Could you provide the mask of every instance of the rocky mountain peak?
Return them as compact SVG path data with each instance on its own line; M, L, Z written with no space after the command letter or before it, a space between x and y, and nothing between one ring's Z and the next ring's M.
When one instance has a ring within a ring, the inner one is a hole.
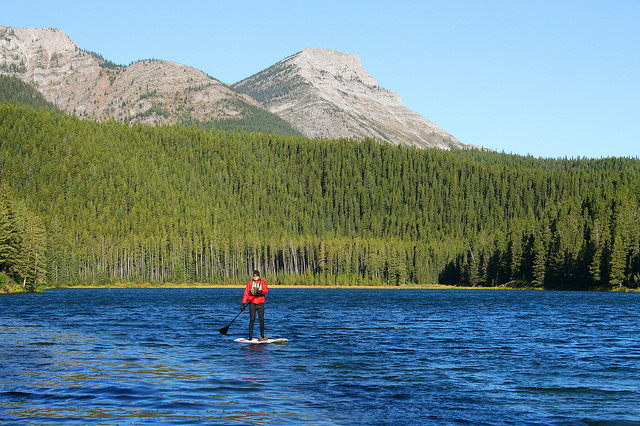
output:
M345 54L338 51L328 49L306 48L293 57L293 62L298 66L300 75L321 91L324 97L332 100L342 107L349 108L345 97L365 97L373 99L386 106L393 106L398 107L402 106L402 101L397 93L379 88L377 81L362 67L359 55L355 54ZM338 86L344 91L335 90Z
M55 59L59 59L68 54L76 55L80 50L76 44L61 30L52 28L42 29L28 28L28 29L4 27L0 24L0 46L4 51L14 53L8 55L4 58L6 64L20 64L28 70L45 67L52 65L57 65ZM52 57L55 60L51 62Z
M255 117L256 123L268 121L276 128L318 139L349 138L357 139L372 138L393 143L428 148L465 149L471 146L462 144L451 135L419 114L404 107L398 94L379 86L376 80L363 67L359 56L328 49L307 48L230 87L196 69L170 61L142 60L127 66L113 64L95 53L82 50L60 29L11 28L0 25L0 74L12 75L33 86L49 101L65 112L89 119L106 120L111 118L125 122L155 124L196 123L212 123L227 119L245 119Z
M396 93L378 86L377 81L362 67L360 56L353 54L346 54L329 49L307 48L234 85L239 90L256 99L270 110L286 120L308 137L315 138L350 138L363 139L368 137L399 144L447 149L463 149L467 147L445 131L416 113L403 106L400 96Z
M362 67L360 57L356 54L346 54L335 50L314 48L308 47L292 57L294 63L299 67L301 75L311 80L315 80L320 83L323 81L323 76L345 81L357 81L369 87L377 87L379 83Z
M248 96L240 94L199 70L170 61L145 60L136 62L128 66L120 66L105 60L98 54L83 51L59 29L23 29L0 26L0 73L13 75L34 86L48 100L65 112L89 119L105 120L112 118L123 121L152 124L171 124L196 121L203 122L241 116L247 108L260 108L259 104Z

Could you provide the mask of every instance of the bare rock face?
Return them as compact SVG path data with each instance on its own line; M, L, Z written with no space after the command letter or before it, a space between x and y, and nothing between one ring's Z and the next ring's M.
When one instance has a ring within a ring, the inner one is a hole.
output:
M243 105L259 106L257 102L248 96L240 94L213 78L198 70L174 62L150 60L137 62L128 66L119 66L106 61L97 54L83 51L59 29L22 29L0 26L0 73L13 75L32 85L42 93L47 100L57 105L62 111L90 119L105 120L112 118L121 121L155 124L172 124L186 120L206 121L234 117L241 113Z
M59 29L22 29L0 26L0 74L13 75L32 85L61 110L85 118L99 120L115 119L124 122L155 124L168 124L211 121L229 118L245 118L251 108L264 108L280 117L310 138L344 138L363 139L368 137L393 143L427 148L456 149L478 148L460 143L454 137L419 114L404 107L398 94L378 86L377 81L362 68L359 56L331 50L308 48L279 62L265 70L230 87L196 69L170 61L144 60L125 66L113 64L95 53L82 50Z
M311 48L306 49L283 60L269 68L234 85L239 90L249 95L290 123L309 138L336 138L345 137L359 139L369 137L393 143L427 148L462 149L469 147L460 143L453 136L415 112L403 106L400 97L397 93L379 87L376 80L364 70L358 55L341 53L336 51Z

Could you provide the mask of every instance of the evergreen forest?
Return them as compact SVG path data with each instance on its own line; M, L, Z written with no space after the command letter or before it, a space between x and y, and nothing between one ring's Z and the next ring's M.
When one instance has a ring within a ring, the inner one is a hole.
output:
M244 284L253 269L260 269L270 284L337 285L374 285L447 284L459 286L505 286L548 289L628 289L640 286L640 160L636 158L574 159L544 159L475 150L463 151L424 150L366 140L314 140L297 136L185 126L148 126L83 120L48 109L6 102L0 105L0 283L14 283L28 290L61 285L85 284L102 285L118 282L172 284L193 283Z

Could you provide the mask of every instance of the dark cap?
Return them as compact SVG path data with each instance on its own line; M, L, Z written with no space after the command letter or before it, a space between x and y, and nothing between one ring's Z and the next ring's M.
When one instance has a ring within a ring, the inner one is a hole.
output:
M257 275L260 276L260 272L258 270L254 270L253 273L253 275Z

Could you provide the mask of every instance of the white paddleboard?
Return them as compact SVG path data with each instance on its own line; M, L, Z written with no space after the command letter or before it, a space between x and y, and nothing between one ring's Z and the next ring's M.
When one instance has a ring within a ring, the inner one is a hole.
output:
M250 340L246 338L240 338L233 340L236 342L244 343L257 344L269 343L274 344L286 344L288 343L288 339L284 338L278 338L274 339L270 338L266 340L259 341L257 338L252 338L254 339Z

